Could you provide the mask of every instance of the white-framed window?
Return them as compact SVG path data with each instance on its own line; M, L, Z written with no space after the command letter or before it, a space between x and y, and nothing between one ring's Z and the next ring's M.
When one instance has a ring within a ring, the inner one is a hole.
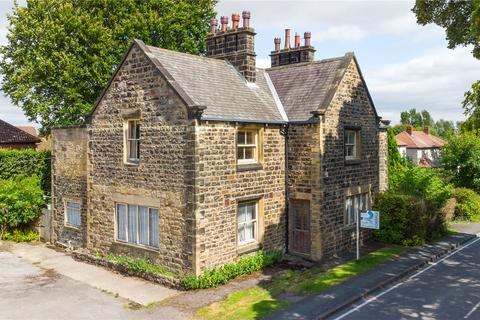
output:
M237 223L238 229L237 233L238 245L242 245L250 243L256 241L258 232L258 201L247 201L243 202L239 202L237 212Z
M365 212L368 208L369 204L369 200L368 193L362 193L353 195L346 197L345 207L346 223L347 225L351 225L356 223L360 212Z
M358 152L357 154L358 148L357 143L359 131L357 130L345 130L344 140L345 152L345 159L348 160L354 160L358 158Z
M79 202L71 201L67 200L66 202L65 200L65 213L66 219L65 221L66 225L72 226L77 228L81 226L81 205Z
M157 208L127 204L123 203L116 203L116 225L117 233L116 238L117 240L127 242L132 244L156 248L159 248L159 234L158 230L159 226L159 212Z
M126 124L125 141L125 157L126 157L125 161L129 163L138 163L140 159L140 124L139 120L128 120Z
M237 160L238 164L242 164L255 163L259 161L258 156L259 150L258 143L258 130L237 130Z

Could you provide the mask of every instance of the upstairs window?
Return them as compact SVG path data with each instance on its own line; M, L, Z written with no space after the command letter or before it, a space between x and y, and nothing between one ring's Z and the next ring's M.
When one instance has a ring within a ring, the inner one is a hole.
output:
M345 130L344 138L345 160L356 160L360 158L359 145L360 134L359 130L353 130L347 129L349 130Z
M238 130L237 135L237 160L238 164L245 164L254 163L258 162L258 154L259 150L258 145L258 130Z
M126 151L126 159L125 159L127 163L138 163L140 159L140 122L137 120L129 120L127 123L125 147Z

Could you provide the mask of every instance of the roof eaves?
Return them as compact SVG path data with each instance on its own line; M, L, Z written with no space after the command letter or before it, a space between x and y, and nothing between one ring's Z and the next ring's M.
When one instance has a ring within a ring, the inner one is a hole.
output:
M222 117L202 116L201 119L203 121L212 121L229 122L250 123L274 124L286 124L289 122L282 120L273 120L253 119L249 119Z

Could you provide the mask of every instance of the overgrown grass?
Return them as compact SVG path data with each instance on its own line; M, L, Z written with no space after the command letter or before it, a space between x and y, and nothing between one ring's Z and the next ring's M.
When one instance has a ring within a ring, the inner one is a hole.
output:
M250 289L240 291L232 293L224 301L217 302L198 310L197 315L202 318L209 319L227 319L231 320L238 319L258 319L286 306L288 302L279 298L280 294L287 292L302 295L319 293L334 285L345 281L374 268L408 251L408 248L400 246L390 246L371 253L363 257L358 261L351 261L333 268L327 271L323 271L319 268L315 268L304 271L294 270L283 270L280 275L276 276L268 283L256 286Z
M149 260L132 257L131 256L115 255L110 253L104 257L104 259L115 264L122 265L126 267L131 270L147 273L154 274L162 275L175 278L176 274L167 270L164 266L152 263Z
M30 230L29 231L15 230L13 232L7 231L3 234L3 238L4 240L8 240L16 242L26 242L39 241L40 237L38 233Z

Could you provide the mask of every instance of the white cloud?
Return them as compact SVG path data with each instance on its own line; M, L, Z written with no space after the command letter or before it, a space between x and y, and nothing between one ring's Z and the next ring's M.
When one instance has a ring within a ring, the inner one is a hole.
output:
M355 25L343 25L337 26L330 27L325 30L320 32L313 35L313 40L318 40L322 41L326 40L345 41L350 41L357 42L361 40L367 36L368 32L360 27Z
M480 71L480 61L473 58L469 48L459 48L455 50L451 50L444 48L438 48L427 52L405 62L386 65L380 68L365 70L364 75L378 110L381 115L394 121L398 121L400 112L408 108L427 109L435 119L442 118L455 121L464 119L461 105L465 91L469 89L471 84L479 79Z

